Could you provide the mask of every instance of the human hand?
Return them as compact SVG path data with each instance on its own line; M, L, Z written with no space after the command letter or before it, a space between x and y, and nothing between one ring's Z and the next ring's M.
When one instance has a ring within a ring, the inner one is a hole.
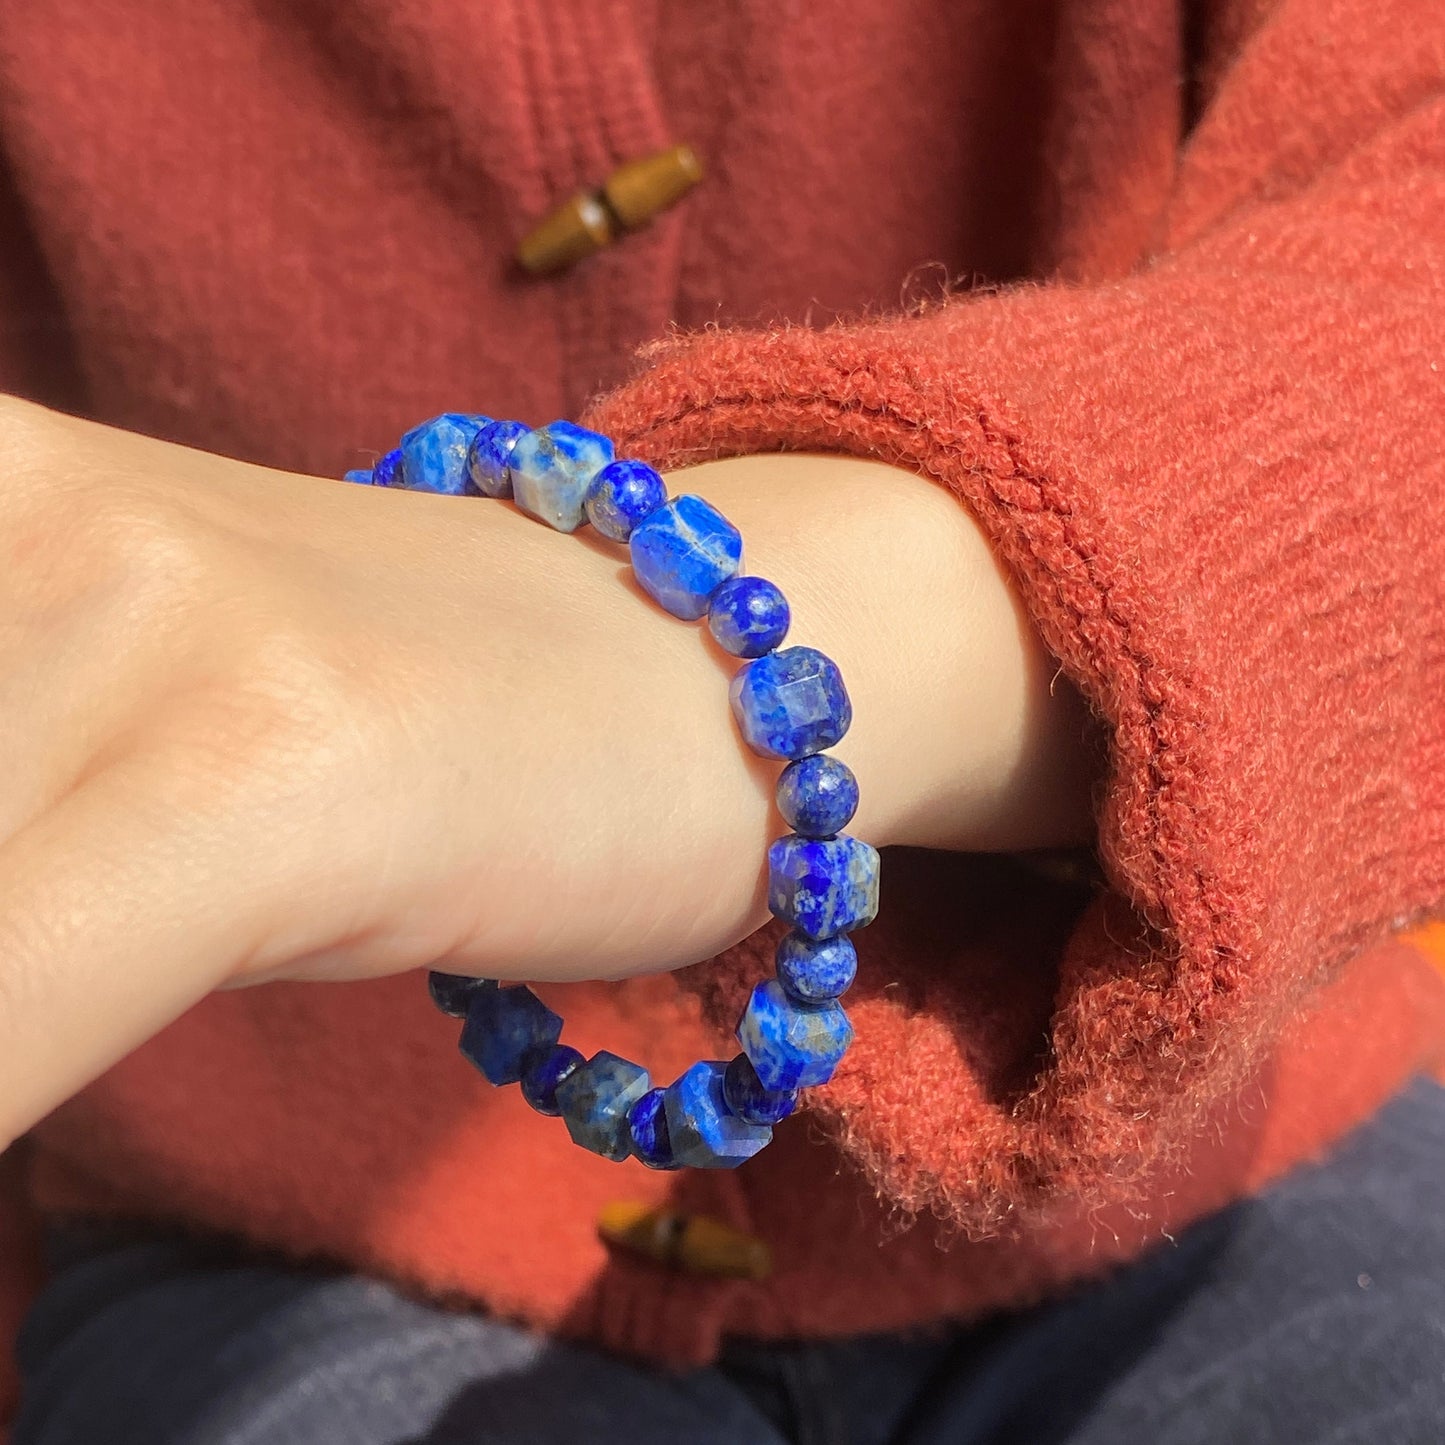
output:
M717 953L765 921L765 844L781 829L770 808L777 767L749 754L731 724L725 682L736 665L698 628L666 617L631 584L624 552L589 534L564 538L500 503L358 488L237 463L0 400L0 743L10 766L0 808L0 1120L7 1140L213 988L271 978L351 978L423 966L528 980L605 977L683 965ZM982 539L957 503L920 479L878 464L837 458L760 457L712 464L670 482L708 497L743 530L747 569L777 580L794 604L794 636L836 657L855 701L856 723L838 750L860 776L864 801L852 830L877 844L1002 848L1074 842L1088 829L1080 711L1021 617Z

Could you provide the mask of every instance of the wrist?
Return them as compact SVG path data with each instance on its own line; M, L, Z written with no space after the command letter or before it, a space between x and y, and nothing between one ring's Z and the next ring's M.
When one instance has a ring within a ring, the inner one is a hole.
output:
M839 662L855 704L855 723L836 750L864 782L862 806L851 830L875 843L990 851L1067 846L1092 838L1090 798L1095 756L1087 710L1044 648L983 533L963 506L936 484L882 462L840 456L758 455L707 464L669 478L671 491L694 491L718 505L748 539L743 570L778 582L792 603L794 622L789 640L817 647Z

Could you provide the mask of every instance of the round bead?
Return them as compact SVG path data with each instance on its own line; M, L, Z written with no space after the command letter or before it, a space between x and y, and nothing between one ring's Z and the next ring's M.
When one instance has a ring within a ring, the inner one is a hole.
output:
M468 450L467 473L469 487L482 495L494 498L506 498L512 496L512 480L509 465L511 454L518 441L529 430L524 423L513 420L497 420L482 428L473 439Z
M824 750L836 744L846 733L852 718L852 706L836 663L812 647L796 646L762 656L739 670L730 685L730 702L741 732L752 749L766 757L794 759Z
M432 1002L441 1012L454 1017L465 1017L471 1000L476 994L499 987L495 981L468 976L455 975L434 970L428 973L428 989Z
M791 1115L796 1107L797 1095L795 1090L770 1090L763 1086L752 1064L744 1053L731 1059L725 1071L723 1088L726 1105L735 1115L751 1124L772 1126Z
M713 637L725 650L739 657L758 658L782 644L790 624L790 608L782 592L775 584L760 577L742 576L726 582L714 593L709 606L708 625Z
M648 1167L660 1170L676 1169L678 1166L673 1156L665 1108L665 1090L655 1088L650 1090L632 1106L628 1118L633 1155Z
M859 801L859 791L855 775L843 762L829 755L814 754L793 762L781 773L776 790L776 800L779 811L795 832L803 836L817 838L831 837L841 831L853 817Z
M537 1112L556 1117L561 1111L556 1097L557 1087L583 1063L584 1057L578 1050L566 1045L557 1044L549 1048L533 1051L524 1059L520 1088L527 1103Z
M585 507L588 519L600 534L616 542L627 542L636 526L663 505L667 499L666 486L661 476L651 467L638 460L617 460L604 467L593 479L586 494Z
M396 448L382 456L375 465L372 472L372 485L384 487L400 487L404 485L403 476L402 454L400 448Z
M852 985L856 974L857 964L856 948L847 937L840 936L814 941L798 931L791 931L779 942L775 955L775 966L778 980L793 998L807 1002L822 1002L839 997Z

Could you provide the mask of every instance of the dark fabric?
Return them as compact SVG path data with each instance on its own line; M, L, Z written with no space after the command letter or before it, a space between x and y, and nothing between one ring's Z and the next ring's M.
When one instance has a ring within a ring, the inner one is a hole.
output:
M229 1256L221 1246L163 1241L104 1247L72 1238L20 1341L26 1394L13 1445L604 1445L1006 1445L1203 1445L1438 1445L1445 1412L1445 1089L1419 1082L1322 1164L1190 1230L1178 1240L1066 1300L951 1334L781 1348L735 1343L719 1367L672 1376L541 1338L481 1316L451 1314L360 1278L297 1271Z

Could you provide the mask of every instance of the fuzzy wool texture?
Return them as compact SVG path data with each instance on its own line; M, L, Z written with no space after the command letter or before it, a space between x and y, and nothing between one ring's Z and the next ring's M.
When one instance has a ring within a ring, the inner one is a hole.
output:
M951 491L988 532L1048 646L1093 708L1110 750L1098 807L1101 892L993 858L890 852L879 921L861 935L853 1051L809 1112L738 1174L671 1177L587 1157L508 1092L471 1078L416 977L326 988L282 986L212 997L43 1124L25 1162L30 1206L234 1234L295 1257L328 1259L555 1331L681 1365L711 1359L729 1332L784 1339L921 1325L1030 1302L1133 1254L1321 1150L1442 1053L1445 985L1423 950L1395 936L1445 907L1445 15L1433 0L1064 0L1060 5L748 1L725 7L403 0L267 8L88 0L69 27L19 5L0 15L0 384L108 421L269 463L337 475L426 414L471 406L541 424L611 387L589 415L632 453L669 466L765 449L824 449L888 459ZM547 990L577 1046L639 1056L667 1077L693 1058L731 1052L723 1030L771 956L768 930L682 976ZM557 282L527 282L505 260L532 220L616 163L685 138L698 146L709 177L675 212ZM619 1196L704 1212L767 1240L780 1267L761 1284L691 1279L604 1250L596 1212Z

